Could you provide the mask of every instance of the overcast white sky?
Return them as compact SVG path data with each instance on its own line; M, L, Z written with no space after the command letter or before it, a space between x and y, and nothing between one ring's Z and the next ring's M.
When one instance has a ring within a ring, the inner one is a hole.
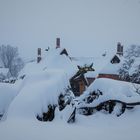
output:
M97 55L105 50L112 49L110 50L116 49L116 43L119 41L126 46L132 44L140 44L140 0L0 0L0 44L10 44L14 46L18 46L22 55L27 57L32 56L36 56L36 48L38 47L47 48L48 46L55 47L55 38L60 36L61 40L61 46L67 48L71 55L76 56L92 56Z

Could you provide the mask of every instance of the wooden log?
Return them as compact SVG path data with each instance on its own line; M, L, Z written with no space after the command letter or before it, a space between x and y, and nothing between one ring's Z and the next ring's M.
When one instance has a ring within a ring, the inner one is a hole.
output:
M90 107L85 107L87 106L78 108L76 109L83 110L87 110L87 112L93 112L93 110L95 110L99 111L104 109L105 110L109 112L109 113L113 113L112 112L116 104L118 103L122 104L121 114L124 113L126 108L129 109L133 109L134 107L135 106L140 105L140 102L133 102L129 103L118 100L107 100L105 101L100 103L96 106ZM83 115L91 115L91 113L89 114L84 113L86 114L84 114L83 112Z

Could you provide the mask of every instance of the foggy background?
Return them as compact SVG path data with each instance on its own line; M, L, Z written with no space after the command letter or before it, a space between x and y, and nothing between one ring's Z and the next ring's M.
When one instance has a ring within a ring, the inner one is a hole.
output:
M25 58L31 58L36 56L36 50L39 46L44 49L48 47L55 47L55 41L56 37L61 37L61 47L65 47L67 49L71 56L95 56L100 55L106 51L116 51L116 45L119 40L124 46L124 47L132 44L136 44L140 45L140 0L0 0L0 45L4 44L8 44L18 47L21 55Z

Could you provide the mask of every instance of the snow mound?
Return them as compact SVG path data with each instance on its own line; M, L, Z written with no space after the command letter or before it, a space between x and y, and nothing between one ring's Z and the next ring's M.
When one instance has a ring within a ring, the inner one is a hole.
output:
M119 100L127 103L136 102L140 102L140 95L138 95L135 91L133 86L132 83L121 81L114 80L105 78L98 78L100 79L96 79L87 89L81 97L79 97L79 100L81 100L85 98L91 93L94 91L100 90L103 94L104 95L98 96L100 97L93 102L94 103L89 104L89 106L95 106L100 103L108 100Z
M46 70L46 71L35 73L28 76L27 75L23 82L23 87L18 95L15 99L10 106L8 113L8 118L13 117L17 117L30 118L36 117L37 114L41 114L43 112L47 112L48 110L48 106L49 104L54 105L58 104L58 97L59 95L64 93L64 91L68 88L69 82L69 80L68 80L65 72L61 70Z
M20 73L19 77L23 77L22 80L22 84L20 88L18 96L15 99L11 104L8 110L7 117L7 119L12 118L36 118L36 116L48 111L48 105L57 105L58 103L58 98L60 94L64 94L68 88L69 84L69 80L77 71L77 67L67 55L61 54L62 49L57 48L59 49L49 49L49 51L47 51L45 55L40 62L41 63L33 62L27 63L23 70ZM74 96L73 93L72 96Z

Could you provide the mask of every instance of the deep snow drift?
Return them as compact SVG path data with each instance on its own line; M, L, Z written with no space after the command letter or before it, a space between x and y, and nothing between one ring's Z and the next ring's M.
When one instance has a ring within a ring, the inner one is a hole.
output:
M15 96L16 95L16 91L15 90L11 85L7 84L0 84L0 91L1 89L0 96L0 113L1 115L5 113L7 110L9 105Z
M4 115L3 118L4 120L7 115L7 111L9 107L10 104L19 92L20 90L22 81L20 79L17 83L16 81L16 84L12 85L13 84L4 83L0 83L0 115Z
M74 74L77 69L76 65L75 65L71 62L70 58L64 55L60 55L62 49L53 49L46 52L46 56L39 64L35 62L31 63L30 63L24 68L19 77L25 75L25 79L24 77L22 84L22 87L19 93L12 103L11 104L8 111L7 119L18 117L29 118L36 118L37 115L42 113L43 112L47 112L49 104L54 105L58 104L58 97L60 94L64 94L67 89L70 85L69 84L69 80L73 74Z
M59 71L49 70L47 71L33 75L27 76L23 82L24 87L21 90L18 95L15 99L11 104L9 108L8 115L7 114L8 119L12 117L20 117L26 118L24 117L32 118L37 116L35 115L42 113L43 111L47 111L48 107L49 104L56 105L58 101L58 97L62 92L62 95L67 88L69 84L64 72L63 71Z

